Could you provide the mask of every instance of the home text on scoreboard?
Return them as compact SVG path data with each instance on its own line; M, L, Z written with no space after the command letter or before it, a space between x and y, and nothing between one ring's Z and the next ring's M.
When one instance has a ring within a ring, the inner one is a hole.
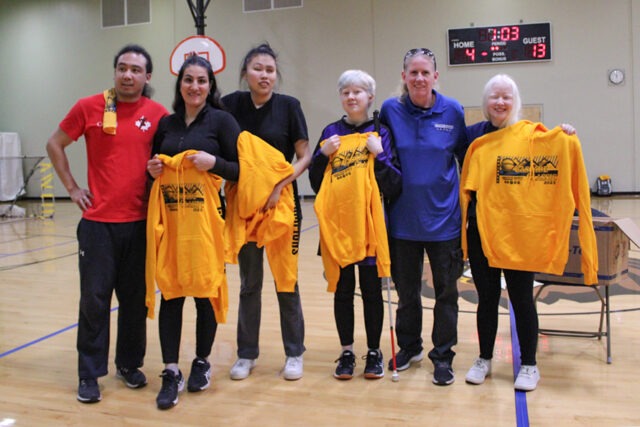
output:
M551 61L551 32L550 23L534 23L484 27L473 27L448 30L448 37L449 65L494 64L511 62L534 61Z

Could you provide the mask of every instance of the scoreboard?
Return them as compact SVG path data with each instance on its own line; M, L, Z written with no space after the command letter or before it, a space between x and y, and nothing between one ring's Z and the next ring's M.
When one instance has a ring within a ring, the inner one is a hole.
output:
M448 39L449 65L490 64L529 61L551 61L551 32L550 23L535 23L533 24L520 24L486 27L475 27L452 29L448 29Z

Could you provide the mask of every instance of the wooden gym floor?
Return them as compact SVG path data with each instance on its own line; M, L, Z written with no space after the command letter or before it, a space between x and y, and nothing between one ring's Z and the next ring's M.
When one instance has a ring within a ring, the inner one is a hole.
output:
M640 426L640 251L632 244L629 276L619 285L611 287L611 336L612 364L606 364L606 339L540 335L538 361L542 377L538 389L530 393L514 392L510 320L504 291L492 376L481 386L465 384L464 375L479 351L475 326L475 292L469 278L460 278L459 340L454 361L456 380L452 386L440 387L431 384L432 366L428 359L400 373L400 381L394 384L389 371L382 380L372 381L363 379L364 360L358 359L355 377L350 381L340 382L331 377L340 348L333 317L332 294L327 293L320 260L317 256L318 229L311 201L303 202L304 215L299 268L299 279L306 325L306 348L303 379L289 383L279 376L285 358L281 341L275 294L271 277L265 277L260 357L251 377L243 381L230 381L228 371L236 358L235 338L239 282L237 266L229 266L230 307L228 323L219 326L212 354L213 380L211 388L201 393L182 393L177 407L167 411L156 410L155 399L161 384L161 360L156 320L148 320L148 344L144 370L150 383L141 390L131 390L115 378L113 365L108 376L101 378L102 402L88 405L76 401L77 357L75 348L78 294L77 245L75 230L81 212L68 201L57 201L54 219L11 219L0 221L0 426L200 426L211 425L238 426L393 426L397 425L504 426ZM590 288L574 293L567 287L547 287L538 304L541 328L596 331L600 317L600 302ZM640 197L619 197L593 199L593 207L611 216L630 217L640 225ZM181 354L181 368L187 376L194 353L194 304L186 303ZM426 350L430 344L433 300L427 285L423 302L425 312L423 334ZM366 355L361 301L356 298L356 356ZM385 326L381 344L386 361L391 355L387 309L385 304ZM113 300L112 344L114 339L117 301ZM397 299L392 290L392 304Z

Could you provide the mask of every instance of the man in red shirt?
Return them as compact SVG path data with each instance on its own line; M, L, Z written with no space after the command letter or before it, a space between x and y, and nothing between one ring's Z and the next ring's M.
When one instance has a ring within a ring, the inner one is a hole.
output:
M153 68L151 58L145 49L137 45L127 45L120 50L114 59L114 89L80 99L71 109L47 142L47 151L59 178L67 190L71 199L83 212L77 231L79 246L80 294L77 346L79 357L78 363L79 383L77 399L84 403L98 402L101 398L97 378L108 374L110 310L112 295L115 291L120 306L118 312L118 328L115 363L118 375L130 389L143 387L147 382L140 368L143 364L146 347L145 264L147 189L146 163L150 156L153 136L160 118L168 114L165 107L149 98L149 82ZM88 165L88 189L80 187L72 175L65 148L80 137L84 135ZM112 120L114 106L116 119Z

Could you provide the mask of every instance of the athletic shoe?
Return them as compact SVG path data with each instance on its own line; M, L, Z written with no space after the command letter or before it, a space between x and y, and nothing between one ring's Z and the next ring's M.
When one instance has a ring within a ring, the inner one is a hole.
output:
M530 391L535 390L540 379L540 375L536 365L522 365L519 371L518 375L514 384L514 388L517 390L526 391Z
M255 359L249 359L239 358L232 367L230 371L230 378L233 380L242 380L247 378L250 374L256 363Z
M145 375L140 369L136 368L131 369L125 368L117 368L116 377L123 380L127 387L134 389L143 387L147 384L147 380Z
M451 365L448 361L435 361L434 366L433 383L437 385L449 385L453 383L455 379L453 371Z
M402 371L408 369L412 363L422 361L423 357L423 351L415 352L407 350L401 349L396 356L396 371ZM393 359L391 359L388 366L389 370L393 370Z
M378 379L384 377L384 365L382 352L378 349L379 350L369 350L366 356L366 364L364 372L364 377L367 379Z
M160 376L162 377L162 387L156 399L158 409L170 409L178 403L178 393L184 389L184 379L180 370L177 376L171 369L165 369Z
M353 377L354 369L356 364L355 357L354 353L348 350L344 350L341 354L339 358L334 361L339 363L334 372L334 377L341 380L349 380Z
M292 381L302 378L303 374L303 355L293 357L287 357L285 363L283 371L283 375L284 379Z
M101 395L98 383L95 378L85 378L79 380L79 384L77 396L77 400L83 403L93 403L97 402L101 400Z
M489 360L478 357L475 360L472 366L467 373L465 379L467 383L475 384L478 385L484 382L486 377L491 375L491 360Z
M196 392L204 390L210 386L211 372L211 366L208 361L199 357L197 357L193 360L190 374L188 381L187 388L189 392Z

